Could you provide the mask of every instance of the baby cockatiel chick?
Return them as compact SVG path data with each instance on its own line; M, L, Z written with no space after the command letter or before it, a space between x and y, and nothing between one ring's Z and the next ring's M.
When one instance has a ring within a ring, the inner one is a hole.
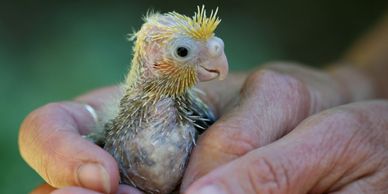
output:
M199 130L206 129L215 118L212 112L197 95L197 91L194 87L198 81L207 81L217 78L224 79L228 70L228 65L224 50L224 42L219 38L214 36L214 31L220 22L217 16L217 10L207 16L204 7L199 8L192 18L173 12L163 14L155 13L150 14L145 17L145 22L139 31L133 37L135 41L132 65L125 84L125 93L120 102L118 115L105 126L105 136L104 149L111 153L118 162L122 183L132 185L148 193L159 193L164 194L169 193L176 188L182 176Z

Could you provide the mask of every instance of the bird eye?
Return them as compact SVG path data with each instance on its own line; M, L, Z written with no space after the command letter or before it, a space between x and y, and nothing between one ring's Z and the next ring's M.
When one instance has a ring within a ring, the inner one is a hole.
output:
M181 57L183 58L187 56L188 56L189 52L188 48L184 47L178 47L176 50L176 54Z
M189 63L189 61L194 59L199 53L199 47L197 42L189 38L182 37L172 40L170 44L167 48L166 46L168 53L168 57L173 57L171 58L175 60L182 63Z

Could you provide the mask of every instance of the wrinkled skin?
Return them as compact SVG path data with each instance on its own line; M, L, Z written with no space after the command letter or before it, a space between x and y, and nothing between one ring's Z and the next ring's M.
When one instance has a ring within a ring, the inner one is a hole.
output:
M313 113L337 104L341 104L346 98L340 97L337 86L329 87L311 87L314 81L302 82L292 76L284 75L271 71L261 71L250 76L243 89L242 96L238 101L238 105L233 110L229 111L203 135L193 153L181 190L188 194L223 193L286 193L290 194L307 193L387 193L388 163L388 116L388 100L359 102L332 108L309 117ZM328 95L331 99L321 97Z

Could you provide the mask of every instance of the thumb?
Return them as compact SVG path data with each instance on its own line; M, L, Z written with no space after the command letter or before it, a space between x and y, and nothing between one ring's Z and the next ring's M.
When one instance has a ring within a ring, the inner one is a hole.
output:
M307 193L308 187L302 184L310 185L317 180L310 179L306 180L300 178L307 177L319 177L317 176L312 176L312 172L309 172L307 168L312 159L307 159L303 158L297 159L297 157L301 157L301 153L308 151L305 147L299 147L296 145L286 145L280 142L272 144L268 146L260 148L249 153L212 171L192 184L188 189L186 194L228 194L243 193L247 194L270 193L288 194L299 193ZM300 153L296 153L298 149Z
M68 186L79 186L106 193L110 193L117 190L119 179L118 167L114 158L101 148L94 144L82 138L81 134L86 133L95 122L90 111L91 107L86 108L84 104L72 102L61 102L59 103L52 103L38 109L31 113L24 121L20 129L19 138L19 144L21 155L31 167L35 169L42 178L53 187L60 188Z

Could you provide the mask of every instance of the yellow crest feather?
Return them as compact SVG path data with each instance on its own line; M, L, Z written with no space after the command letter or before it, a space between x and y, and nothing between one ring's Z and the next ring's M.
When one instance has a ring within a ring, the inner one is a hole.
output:
M221 21L217 16L218 10L218 6L215 11L212 10L209 17L208 17L206 13L205 7L203 4L202 7L198 6L197 7L197 11L192 18L182 15L176 12L171 12L167 14L171 16L172 16L178 24L175 26L176 30L183 30L185 34L186 34L191 37L198 40L206 40L210 38L214 35L214 32L217 27Z
M195 29L190 31L191 36L198 39L207 39L213 36L214 31L217 27L221 21L217 16L218 8L218 6L215 11L212 10L209 17L206 16L206 12L204 4L201 10L199 6L197 7L198 11L194 16L193 19L193 23L199 26L199 28L195 28Z
M218 7L213 11L212 9L209 16L207 16L205 7L203 4L202 7L197 6L197 12L195 12L193 17L188 17L184 15L178 13L174 11L163 14L157 13L159 12L150 11L145 15L144 20L146 22L141 31L131 34L129 39L134 40L140 36L146 36L154 40L167 40L172 38L177 34L182 33L194 39L199 40L207 40L214 36L214 32L217 27L221 21L217 15L218 11ZM154 27L158 28L160 30L149 30Z

